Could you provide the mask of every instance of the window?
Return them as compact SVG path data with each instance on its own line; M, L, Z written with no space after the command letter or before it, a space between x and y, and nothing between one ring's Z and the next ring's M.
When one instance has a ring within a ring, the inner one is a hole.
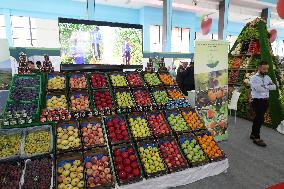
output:
M150 51L153 52L162 52L162 26L156 25L151 25L150 28Z
M0 15L0 38L6 38L5 21L5 19L4 15Z
M190 29L186 28L173 28L172 30L171 47L171 51L174 52L188 53L189 51L189 47L190 33Z
M15 47L46 47L44 48L60 47L59 40L59 31L58 27L57 20L38 19L36 18L27 17L19 16L11 16L13 41Z

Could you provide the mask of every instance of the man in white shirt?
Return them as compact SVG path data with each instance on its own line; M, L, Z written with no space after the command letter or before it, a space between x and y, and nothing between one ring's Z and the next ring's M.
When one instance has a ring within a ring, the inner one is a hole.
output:
M276 90L276 86L271 79L267 74L268 72L269 66L266 61L262 61L259 65L258 71L255 75L251 77L250 82L251 88L252 106L256 116L255 117L253 122L252 131L250 137L256 145L258 145L264 147L266 146L265 142L261 139L260 138L260 130L261 126L264 122L264 116L269 106L269 94L270 90Z

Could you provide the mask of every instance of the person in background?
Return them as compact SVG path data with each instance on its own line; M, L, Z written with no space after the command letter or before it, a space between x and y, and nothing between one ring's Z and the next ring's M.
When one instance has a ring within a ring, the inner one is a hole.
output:
M177 75L176 71L176 67L177 66L173 65L169 72L171 76L172 76L175 80Z
M183 81L184 90L186 93L185 95L187 96L188 91L190 91L195 90L195 86L194 73L194 63L192 60L190 63L190 66L186 68L186 69L182 74L184 78Z
M39 69L40 70L42 66L40 61L37 61L36 64L37 69Z
M131 53L131 47L129 42L129 38L127 37L126 36L125 41L123 47L123 63L127 65L130 65Z
M252 131L250 137L253 141L253 143L259 146L265 147L266 143L261 139L260 138L260 129L262 125L264 122L264 116L269 106L269 92L272 90L276 90L276 86L268 75L267 75L269 67L268 63L265 61L261 61L258 68L258 72L250 78L250 84L251 88L252 106L255 113L255 117L253 122Z
M28 63L28 67L31 72L33 72L33 71L35 68L34 62L30 61L26 62Z
M79 42L78 39L75 39L74 41L74 45L72 49L72 55L74 59L76 64L83 64L85 63L85 59L84 55L85 57L84 51Z
M102 37L101 38L101 34L99 30L100 30L98 26L97 26L93 32L92 33L93 43L92 41L93 50L93 54L95 59L97 60L101 59L100 45Z
M184 91L184 82L183 84L184 79L184 75L183 73L186 69L188 65L188 62L184 61L182 61L181 60L180 65L177 70L177 72L176 81L178 85L182 92L186 94L188 92Z

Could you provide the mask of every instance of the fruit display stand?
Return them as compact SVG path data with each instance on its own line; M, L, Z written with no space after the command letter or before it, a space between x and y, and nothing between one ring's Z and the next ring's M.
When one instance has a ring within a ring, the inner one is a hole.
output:
M3 161L10 163L19 162L18 173L21 181L16 180L12 183L19 183L24 189L35 182L47 185L51 182L55 188L151 188L167 188L187 184L206 177L215 175L225 171L229 167L227 157L214 158L220 150L204 130L200 118L181 95L176 83L167 72L156 73L144 72L98 72L73 72L69 69L67 73L47 73L42 85L43 93L42 109L40 120L45 123L32 122L29 126L37 125L37 127L4 130L0 132L0 144L10 144L0 152L0 166ZM42 171L38 169L32 174L31 169L36 166L46 168L45 179L36 176ZM2 174L0 170L0 180L5 180L9 173ZM206 158L207 154L213 156L213 158ZM200 135L208 137L199 139ZM28 179L28 174L34 179ZM210 148L216 150L211 153ZM50 159L54 162L50 165Z
M282 120L284 115L281 112L279 115L279 110L281 110L280 93L279 89L282 87L281 81L281 77L278 77L280 72L279 65L277 64L272 51L271 44L269 41L269 32L267 31L266 22L259 18L247 24L243 29L238 38L236 42L232 48L229 53L229 91L233 91L234 89L238 89L241 94L238 103L238 116L247 119L251 120L254 116L251 106L249 102L250 90L249 81L252 75L254 75L257 71L259 63L262 60L268 62L269 66L269 70L268 74L277 86L277 91L270 91L269 105L270 103L269 109L266 113L265 118L265 123L271 127L276 128Z

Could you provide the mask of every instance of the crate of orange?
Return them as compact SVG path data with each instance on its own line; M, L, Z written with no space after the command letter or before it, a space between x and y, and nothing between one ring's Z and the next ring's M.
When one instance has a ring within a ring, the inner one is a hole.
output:
M225 158L225 154L224 153L219 146L218 146L210 132L198 132L200 133L196 133L197 139L201 147L205 153L211 160L212 161L216 161L221 160Z
M184 99L185 98L184 94L180 91L180 89L176 87L171 87L173 88L168 88L167 91L169 97L174 100L180 99Z
M185 120L193 131L206 129L205 125L204 124L200 118L199 114L193 109L184 109L182 110L181 111L183 116Z
M163 84L167 86L177 86L177 84L173 77L168 73L164 72L162 72L158 74L159 77Z

